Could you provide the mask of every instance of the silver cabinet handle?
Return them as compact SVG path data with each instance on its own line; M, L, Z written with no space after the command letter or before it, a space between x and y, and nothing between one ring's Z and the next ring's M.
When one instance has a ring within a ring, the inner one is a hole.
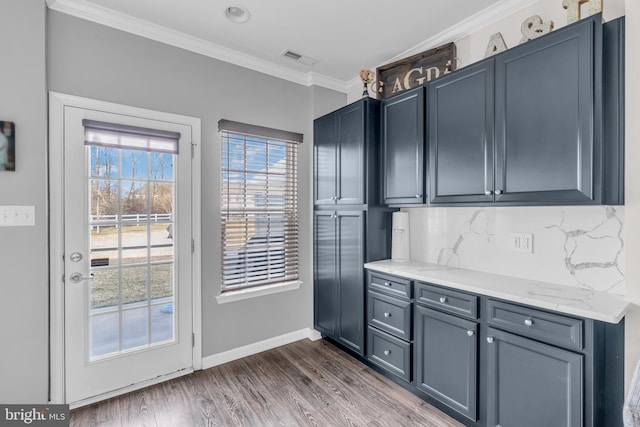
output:
M447 298L444 296L439 298L440 303L444 303L443 304L447 302Z
M534 323L532 319L525 319L524 322L525 325L529 327L531 327L533 324Z
M498 195L500 195L504 192L501 190L495 190L495 194Z
M387 312L385 312L384 315L384 317L391 317L391 313Z
M472 330L468 330L467 333L468 336L471 337L474 335L474 331Z
M384 282L384 286L391 286L391 283L389 282Z
M490 344L494 342L494 338L492 337L487 337L487 342L490 343Z
M389 350L385 350L384 352L384 356L385 355L387 356L391 354L391 351Z
M491 190L486 190L485 193L485 195L489 196L493 194L493 191Z
M415 198L422 198L422 195L421 194L417 194L416 193Z
M92 272L89 276L83 276L82 274L77 272L78 273L73 273L70 277L71 282L76 283L78 283L84 280L92 280L94 276Z

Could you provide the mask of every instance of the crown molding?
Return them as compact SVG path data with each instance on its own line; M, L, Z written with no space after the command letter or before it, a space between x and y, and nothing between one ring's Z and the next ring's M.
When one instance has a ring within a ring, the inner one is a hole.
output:
M110 27L196 53L259 72L306 86L318 85L341 92L346 93L346 83L342 81L321 74L310 72L302 72L248 55L202 39L115 11L98 5L82 2L78 0L46 0L49 9Z
M540 0L504 0L472 16L422 42L376 66L378 67L407 57L439 46L446 43L452 42L456 42L494 23L538 2ZM357 77L346 82L347 90L347 94L362 88L362 81Z
M502 1L473 15L450 28L408 49L385 62L386 63L392 62L430 49L451 41L456 42L526 7L531 6L540 0L502 0Z
M306 86L316 85L347 94L360 88L362 83L358 77L345 81L314 72L302 72L245 54L208 41L143 20L97 5L76 0L45 0L49 9L107 26L196 53ZM497 21L539 1L540 0L502 0L496 4L462 21L456 25L416 45L389 59L378 66L392 62L452 41L456 42Z

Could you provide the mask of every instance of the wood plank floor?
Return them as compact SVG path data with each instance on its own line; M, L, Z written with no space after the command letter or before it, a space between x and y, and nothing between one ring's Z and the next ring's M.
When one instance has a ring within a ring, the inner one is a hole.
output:
M386 378L346 354L325 340L314 341L303 340L291 344L189 375L89 406L71 411L71 426L85 427L98 426L146 426L179 427L218 426L410 426L457 427L462 425Z

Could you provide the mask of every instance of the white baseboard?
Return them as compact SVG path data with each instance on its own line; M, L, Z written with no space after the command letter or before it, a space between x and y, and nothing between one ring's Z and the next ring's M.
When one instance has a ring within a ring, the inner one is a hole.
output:
M311 328L306 328L301 330L296 331L272 338L209 356L203 357L202 362L202 368L206 369L249 356L303 339L309 339L313 341L317 340L321 338L321 334L317 331Z

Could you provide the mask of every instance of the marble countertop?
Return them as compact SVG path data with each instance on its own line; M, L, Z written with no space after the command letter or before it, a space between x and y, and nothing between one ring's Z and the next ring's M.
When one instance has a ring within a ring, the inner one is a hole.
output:
M431 283L465 291L529 305L540 308L553 310L563 313L611 323L618 323L624 316L631 306L624 296L597 291L589 289L549 283L482 272L414 261L402 262L387 260L365 263L365 269Z

